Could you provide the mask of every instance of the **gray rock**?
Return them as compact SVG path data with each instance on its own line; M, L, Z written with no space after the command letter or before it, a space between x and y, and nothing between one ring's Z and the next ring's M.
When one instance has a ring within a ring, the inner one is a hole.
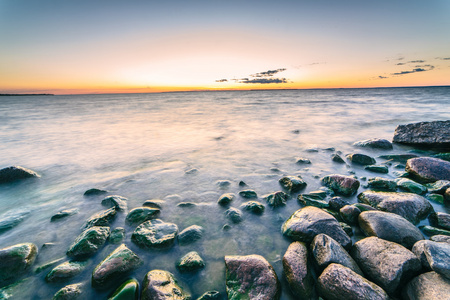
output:
M177 269L181 272L192 272L197 271L205 267L205 264L203 260L200 256L196 251L191 251L185 255L178 261L176 265Z
M226 288L229 299L275 300L280 298L281 288L279 281L273 267L269 264L265 258L259 255L249 255L247 256L225 256L226 274Z
M368 181L368 187L374 190L389 191L396 191L397 187L397 183L395 181L379 177L374 177L376 178L370 178Z
M413 193L420 195L424 194L427 192L427 188L424 186L410 179L404 178L399 178L395 180L397 187L406 192Z
M286 201L289 199L289 195L281 191L279 191L263 196L264 200L266 200L269 206L270 206L274 208L286 205Z
M178 233L178 227L176 224L163 222L162 220L158 219L153 219L155 220L150 220L143 223L138 226L133 233L131 239L134 243L141 247L148 248L163 248L172 246L176 237Z
M0 221L0 233L11 229L16 226L22 222L27 218L30 213L30 211L26 210L18 209L20 210L15 210L8 212L1 216Z
M340 243L343 247L348 249L352 243L350 238L342 228L337 220L330 214L318 208L312 206L308 206L298 210L283 224L282 229L283 235L297 241L302 241L308 243L310 243L317 234L325 233Z
M433 243L433 241L429 240L420 240L415 243L411 251L417 256L421 263L424 270L431 271L431 268L429 263L425 254L425 245L430 242Z
M304 164L311 164L311 161L309 159L303 158L297 158L296 161L296 163L301 165Z
M358 300L362 299L373 300L389 300L390 298L382 288L366 279L360 275L348 268L339 264L330 264L318 278L318 287L320 294L330 300Z
M442 243L430 241L424 245L424 252L428 262L432 270L445 277L450 280L450 244L446 243Z
M290 193L294 193L298 192L303 189L307 186L307 183L300 177L302 176L286 176L278 180L280 184L280 185Z
M427 272L416 277L409 282L403 290L402 294L402 298L406 300L434 300L438 299L443 300L449 300L450 290L450 280L449 280L435 272Z
M341 163L341 164L345 163L344 159L338 154L333 154L331 157L332 161L337 163Z
M385 174L389 173L389 170L387 166L381 165L369 165L364 168L364 169L371 172Z
M402 125L397 126L394 133L393 142L398 143L414 145L437 147L441 147L448 148L450 144L450 120L445 121L423 122Z
M303 299L318 299L315 290L315 284L308 257L308 250L306 245L301 242L294 242L290 244L283 257L283 270L292 293L297 297Z
M242 216L242 212L238 209L231 207L225 213L226 217L231 221L234 223L238 223L242 222L243 218Z
M239 192L239 195L244 198L250 199L253 198L257 198L257 193L253 190L243 190Z
M351 154L347 155L347 157L352 163L360 165L373 165L377 162L376 161L374 158L367 155L358 153L353 153L355 154Z
M244 210L250 212L254 214L260 215L264 213L265 207L263 204L257 201L248 201L239 206Z
M349 201L338 196L331 198L329 202L328 202L330 210L338 211L343 207L346 205L350 205L350 203Z
M353 145L359 147L366 147L370 148L379 149L389 150L393 149L392 143L389 141L385 139L374 138L372 139L355 142Z
M361 210L357 207L353 205L347 205L343 207L342 207L339 212L341 217L343 221L349 224L354 224L358 223L358 217L361 212Z
M427 217L428 215L433 209L429 201L422 196L410 193L402 193L382 192L366 191L358 195L359 201L370 205L380 210L397 214L416 224L421 220Z
M67 280L74 277L82 272L85 268L87 264L86 262L76 261L69 261L59 265L54 268L46 275L45 280L48 282L55 282Z
M424 239L424 238L420 230L410 222L404 218L396 214L379 211L367 211L361 213L358 219L359 225L362 231L368 236L375 236L382 239L400 244L409 249L411 249L416 242Z
M118 227L111 231L109 238L109 242L112 244L117 244L122 243L122 242L125 237L125 229L121 227Z
M115 217L117 212L116 211L115 207L113 207L109 209L95 214L90 217L85 223L82 228L83 230L96 226L107 226L109 227Z
M221 195L219 199L218 200L218 204L222 206L224 206L228 205L234 200L235 196L235 195L231 193L228 193Z
M203 227L197 225L193 225L186 228L178 234L178 243L181 245L185 245L193 243L202 238L203 234Z
M174 276L169 272L162 270L152 270L146 274L142 285L141 300L189 300L190 296L179 286Z
M322 178L321 181L325 186L333 190L336 194L346 196L350 196L356 193L360 185L359 181L352 177L336 174L332 174L334 175L329 175Z
M430 240L438 242L443 242L450 243L450 236L448 235L435 235L431 237Z
M34 262L36 258L38 250L35 244L29 243L22 243L0 249L0 287L11 282L13 280L24 274Z
M83 292L83 284L81 283L77 283L79 284L74 284L68 285L62 288L56 293L52 299L53 300L72 300L81 299Z
M302 194L298 196L298 202L305 206L314 206L320 208L328 208L329 206L328 202L322 199L326 197L322 197L319 195L314 194L310 193L311 194Z
M156 218L159 214L160 210L156 208L142 207L138 207L133 209L127 214L126 221L131 224L139 224L146 221Z
M425 185L430 193L435 193L443 195L448 188L450 188L450 181L448 180L438 180L438 181L431 183L425 184Z
M396 295L400 292L399 289L412 278L420 273L421 268L421 264L418 258L410 251L401 245L375 237L369 237L356 242L352 250L352 256L360 267L368 279L378 285L391 295Z
M68 209L60 211L51 217L50 221L53 222L69 216L71 216L78 213L78 209L76 208L72 208L74 209Z
M37 178L41 176L37 174L37 173L29 169L19 166L9 166L11 167L7 167L0 170L0 184L8 183L28 178Z
M431 214L430 214L428 218L430 225L435 227L442 228L448 230L450 230L450 214L445 213L441 212L436 212Z
M418 181L426 183L430 182L434 182L440 180L450 180L450 162L436 158L426 157L417 157L419 158L414 158L407 161L405 170L409 173L411 177L417 179Z
M101 204L108 207L115 207L117 211L118 210L126 211L127 209L127 203L128 199L124 197L115 195L114 195L106 197L102 200Z
M74 242L70 247L66 254L70 257L78 259L87 257L92 255L99 250L99 248L103 246L110 234L110 227L105 227L95 226L85 230L78 236Z

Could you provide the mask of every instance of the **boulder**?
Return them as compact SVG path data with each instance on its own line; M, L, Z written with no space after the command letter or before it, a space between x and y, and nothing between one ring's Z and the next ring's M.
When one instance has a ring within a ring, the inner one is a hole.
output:
M153 270L148 272L143 280L141 296L141 300L189 300L190 296L184 292L182 288L178 284L176 280L173 275L169 272L162 270Z
M90 217L85 223L82 228L83 228L83 230L96 226L107 226L109 227L115 217L117 212L116 211L115 207L113 207L109 209L95 214Z
M429 192L430 193L434 193L443 195L448 188L450 188L450 181L448 180L439 180L432 183L425 184Z
M389 300L390 298L382 288L348 268L339 264L332 263L328 266L318 278L318 289L321 295L325 297L328 300L358 300L362 299L379 300Z
M137 280L135 279L129 279L119 286L115 291L108 299L109 300L137 300L139 297L139 284Z
M425 254L425 245L429 243L434 243L434 241L428 240L420 240L414 244L411 251L417 256L421 263L424 270L431 271L431 268L429 263Z
M437 212L430 214L428 218L430 225L436 227L448 230L450 230L450 214L445 213L441 212Z
M424 239L424 238L420 230L410 222L404 218L396 214L379 211L367 211L361 213L358 218L359 226L366 236L375 236L382 239L400 244L409 249L411 249L416 242Z
M309 244L317 234L325 233L340 243L343 247L348 249L351 245L351 239L345 232L336 219L330 214L318 208L312 206L308 206L298 210L283 224L282 229L283 235L297 241L301 241Z
M121 227L118 227L113 230L112 230L110 235L109 238L109 242L112 244L117 244L122 243L122 242L125 237L125 229Z
M239 206L244 210L250 212L257 215L260 215L264 213L265 207L263 204L257 201L248 201Z
M218 200L218 204L222 206L224 206L228 205L232 202L235 197L235 195L231 193L228 193L221 195L219 199Z
M87 264L86 262L78 261L69 261L59 265L54 268L46 275L45 280L48 282L55 282L67 280L74 277L82 272L85 268Z
M37 178L41 176L36 173L36 172L20 166L9 166L11 167L7 167L0 170L0 184L8 183L28 178Z
M62 288L56 293L52 299L53 300L72 300L81 299L83 292L82 287L83 289L83 284L81 283L77 283L79 284L74 284L68 285Z
M406 192L413 193L420 195L424 194L427 192L427 188L424 186L410 179L404 178L399 178L395 180L397 187Z
M281 191L279 191L263 196L264 200L266 200L269 206L273 207L274 208L286 205L286 201L289 199L289 195Z
M160 210L156 208L142 207L138 207L133 209L127 214L126 221L131 224L139 224L145 221L150 220L155 218L159 215L160 211Z
M424 245L424 253L430 266L432 270L450 280L450 243L442 243L430 241Z
M353 177L335 174L329 175L322 178L321 181L325 186L333 190L336 194L344 196L350 196L356 193L361 183Z
M343 207L342 207L339 212L342 219L342 220L348 224L354 224L358 223L358 217L361 212L361 211L357 206L353 205L347 205Z
M124 197L115 195L112 195L107 197L102 200L101 204L108 207L113 207L117 210L126 211L127 209L127 203L128 199Z
M20 210L14 210L6 213L1 216L0 221L0 233L11 229L16 226L22 222L30 215L30 211L26 210L18 209Z
M421 220L426 218L433 209L429 201L422 196L410 193L377 192L371 191L366 191L359 194L358 197L359 201L370 205L380 210L397 214L405 218L414 224L416 224Z
M102 247L108 238L110 234L110 227L105 227L95 226L85 230L78 236L74 242L69 248L66 254L70 257L78 259L87 257L91 256L96 252Z
M200 256L196 251L191 251L185 255L178 261L176 265L177 269L181 272L192 272L197 271L205 267L205 264L203 260Z
M381 287L389 294L394 296L398 294L401 287L420 272L421 268L421 264L418 258L410 251L404 247L396 243L388 241L375 237L368 237L355 243L352 250L352 256L360 267L368 279Z
M394 132L393 142L398 143L420 146L434 147L441 148L450 148L450 120L444 121L422 122L403 125L398 125Z
M138 268L143 264L143 260L132 251L123 244L118 247L112 252L101 262L95 267L92 273L92 286L95 288L102 289L111 286L114 282L123 278L127 275L132 271Z
M307 186L307 183L303 180L301 176L286 176L279 179L279 181L280 185L286 190L290 193L294 193L298 192L303 189Z
M427 272L416 277L410 281L402 291L402 298L406 300L431 300L442 299L440 300L448 299L448 295L450 295L450 280L449 280L435 272Z
M311 271L307 246L303 243L298 241L290 244L283 257L283 270L292 293L298 298L303 299L318 299L315 290L315 284L313 275Z
M411 177L425 183L438 181L439 180L450 180L450 162L436 158L426 157L419 157L417 158L409 159L406 164L405 170L409 173Z
M243 220L242 213L240 210L232 207L225 212L226 217L231 221L234 223L239 223Z
M226 287L228 299L238 300L236 299L270 300L276 300L280 298L281 288L279 281L273 267L269 264L265 258L259 255L250 255L246 256L225 256L226 274Z
M376 161L374 158L364 154L354 153L355 154L351 154L347 155L347 157L352 163L360 165L373 165L377 162Z
M68 209L60 211L51 217L50 221L53 222L69 216L71 216L78 213L78 209L76 208L72 208L74 209Z
M178 243L181 245L185 245L193 243L202 238L204 229L200 226L197 225L193 225L186 228L178 234Z
M392 143L389 141L385 139L374 138L372 139L365 140L359 141L354 143L353 146L362 147L364 147L376 149L380 149L389 150L393 149Z
M29 267L33 264L36 258L38 250L35 244L29 243L22 243L0 249L0 287L6 284L24 274Z
M176 237L178 233L178 227L176 224L163 222L162 220L158 219L153 219L155 220L150 220L143 223L138 226L133 233L131 238L134 243L141 247L148 248L163 248L172 246Z

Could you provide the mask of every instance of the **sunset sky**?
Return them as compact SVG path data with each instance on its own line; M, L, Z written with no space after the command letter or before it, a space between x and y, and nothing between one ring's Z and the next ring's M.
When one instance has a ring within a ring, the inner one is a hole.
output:
M53 93L57 94L178 91L183 90L293 88L329 88L450 85L450 0L382 0L374 1L362 0L222 1L209 0L205 1L122 1L0 0L0 93Z

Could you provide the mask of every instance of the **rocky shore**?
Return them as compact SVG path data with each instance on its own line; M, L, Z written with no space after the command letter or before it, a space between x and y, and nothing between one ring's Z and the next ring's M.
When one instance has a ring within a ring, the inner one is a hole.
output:
M356 165L374 174L372 178L359 178L342 174L330 174L318 179L323 187L319 190L302 194L308 183L299 175L281 176L277 179L281 190L261 196L242 182L239 196L245 200L238 208L233 206L238 196L232 193L226 193L219 197L216 205L222 207L229 222L222 227L224 231L244 221L244 212L260 216L267 210L285 206L289 199L296 197L300 208L283 221L280 231L271 234L284 236L291 243L286 251L280 250L283 272L277 272L265 257L251 253L224 256L226 294L213 290L206 292L196 300L219 299L279 299L283 293L291 293L295 299L322 299L331 300L354 299L450 299L450 213L434 211L432 203L443 205L447 211L450 204L450 120L402 125L396 129L393 141L438 150L431 156L421 156L420 152L390 155L393 144L381 138L354 142L355 152L350 154L332 153L329 162ZM131 245L147 250L154 250L156 255L184 245L197 243L206 237L202 226L192 225L180 231L177 224L169 222L160 216L165 204L160 200L148 200L139 207L129 207L127 198L116 195L106 195L107 190L91 189L85 192L84 197L101 196L104 209L90 216L61 258L36 267L35 262L40 250L38 246L26 241L0 249L0 299L14 299L14 290L23 280L45 271L45 284L62 283L67 284L55 294L53 299L86 299L84 295L88 289L108 291L109 299L192 299L188 288L171 273L165 270L148 269L144 278L129 278L135 269L149 268L145 261L131 249ZM209 263L198 251L190 251L173 262L180 273L193 277ZM14 166L0 170L0 185L26 180L39 180L40 174L22 167ZM0 219L0 232L12 230L28 217L26 212ZM113 225L118 213L125 214L126 223L135 228L130 239L125 238L124 228ZM91 265L88 260L106 246L115 245L114 249L98 265ZM58 212L48 222L55 222L77 214L76 208ZM67 283L85 270L91 271L90 282ZM382 157L373 157L363 152L367 147L387 152ZM383 177L394 164L398 171L395 179ZM366 236L354 242L352 235L355 227ZM197 204L182 201L177 205L187 209ZM286 281L290 291L282 290L282 281ZM348 198L357 195L358 203L351 203ZM298 159L297 164L309 164L303 159ZM230 183L225 181L218 184L226 186Z

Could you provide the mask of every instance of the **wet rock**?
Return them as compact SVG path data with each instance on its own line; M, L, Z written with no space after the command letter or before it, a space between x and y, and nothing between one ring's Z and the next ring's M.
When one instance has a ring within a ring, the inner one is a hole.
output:
M358 219L361 230L368 236L375 236L382 239L400 244L409 249L411 249L416 242L425 239L419 229L406 219L396 214L379 211L367 211L361 213Z
M93 271L92 276L92 287L100 289L107 288L117 280L119 280L128 274L132 271L138 268L143 264L143 260L132 251L123 244L118 247L112 252L101 262L97 265Z
M26 271L34 262L36 258L38 250L35 244L29 243L22 243L0 249L0 286L2 286L17 278L26 272Z
M389 141L385 139L373 138L374 139L370 139L356 142L352 145L359 147L366 147L376 149L380 149L389 150L393 149L392 143Z
M339 211L340 209L346 205L349 205L350 203L349 201L338 196L331 198L329 202L328 201L329 207L330 209L335 211Z
M446 296L450 295L450 280L449 280L435 272L429 272L420 275L411 280L406 286L403 290L402 294L402 298L406 300L424 300L447 299Z
M159 215L160 211L159 209L146 207L138 207L133 209L127 214L126 221L131 224L141 223L155 218Z
M352 256L355 260L366 276L370 280L381 287L389 294L396 295L400 292L399 289L412 278L420 272L421 268L421 264L418 258L410 251L401 245L375 237L368 237L355 243L352 250Z
M178 261L176 266L179 271L182 272L192 272L197 271L205 267L205 264L203 260L200 256L196 251L191 251L185 255Z
M450 230L450 214L445 213L441 212L437 212L430 214L428 218L430 225L436 227L448 230Z
M430 193L434 193L443 195L448 188L450 188L450 181L448 180L438 180L438 181L431 183L425 184L425 185Z
M424 194L427 192L427 188L424 186L412 180L405 178L399 178L395 180L395 181L400 189L406 192L418 194L419 195Z
M113 207L120 211L120 210L125 211L127 210L127 203L128 199L124 197L115 195L114 195L106 197L102 200L101 204L108 207Z
M37 173L29 169L19 166L9 166L11 167L7 167L0 170L0 184L8 183L28 178L37 178L41 176L37 174Z
M390 172L389 171L388 167L381 165L369 165L364 168L364 169L371 172L378 173L386 174Z
M414 154L400 154L396 155L392 154L393 155L385 155L379 156L380 158L388 160L403 163L407 163L405 162L409 159L418 157L418 155Z
M196 207L197 205L196 203L190 202L181 202L177 204L177 207L188 208Z
M301 299L318 299L315 290L315 284L313 275L311 271L310 263L308 259L308 250L306 245L301 242L294 242L290 244L283 257L283 270L292 293L297 297Z
M302 194L298 196L298 202L305 206L314 206L320 208L328 208L329 206L328 202L323 200L322 197L312 194Z
M161 270L152 270L146 274L142 285L141 300L189 300L190 296L184 292L182 288L178 284L176 280L173 275L169 272Z
M353 205L347 205L340 209L340 215L343 221L349 224L357 224L358 222L358 217L361 212L361 210L357 207Z
M78 213L78 209L74 208L75 209L69 209L63 210L57 213L51 217L50 221L53 222L69 216L71 216Z
M63 257L62 258L56 259L41 265L35 268L34 271L35 274L38 274L45 270L55 266L67 258Z
M342 175L332 174L334 175L329 175L322 178L321 181L325 186L333 190L336 194L346 196L350 196L356 193L360 185L359 181L352 177Z
M450 236L450 232L449 230L441 229L431 226L424 225L426 226L419 226L419 227L426 235L430 236L439 235L443 235Z
M203 234L203 227L197 225L193 225L186 228L178 234L178 243L181 245L185 245L193 243L202 238Z
M70 257L78 259L87 257L92 255L99 250L99 248L103 246L109 236L110 232L110 228L106 227L94 226L84 231L78 236L74 242L70 247L66 254Z
M405 218L414 224L416 224L421 220L427 217L428 215L433 209L429 201L422 196L410 193L375 192L371 191L366 191L358 195L359 201L370 205L380 210L395 213Z
M342 222L339 222L340 225L343 229L347 235L352 236L353 234L353 230L351 226L346 223Z
M286 190L290 193L294 193L298 192L303 189L307 186L307 183L299 176L286 176L279 179L279 181L280 185Z
M368 181L368 187L372 189L372 190L389 191L396 191L397 187L397 183L395 181L379 177L374 177L376 178L370 178Z
M450 162L435 158L427 157L417 157L419 158L414 158L407 161L405 170L409 173L411 177L416 179L421 182L434 182L440 180L450 180Z
M111 231L109 238L109 242L112 244L118 244L122 242L125 237L125 229L121 227L118 227Z
M243 220L242 213L239 209L233 208L229 208L225 213L226 217L231 221L234 223L239 223Z
M426 194L426 199L427 199L432 202L442 204L444 204L444 197L442 195L436 194L428 194L427 196Z
M247 256L225 256L226 274L226 288L229 299L275 300L280 298L281 287L276 274L272 266L267 261L265 258L259 255L249 255Z
M142 205L142 206L147 207L160 209L164 206L165 202L164 200L152 199L154 200L146 200Z
M446 152L448 153L440 153L432 155L432 157L437 158L448 161L450 161L450 152Z
M79 284L74 284L68 285L64 287L57 292L52 299L53 300L70 300L81 299L83 292L82 287L83 289L83 284L81 283L77 283Z
M373 165L377 162L376 161L374 158L364 154L354 153L355 154L351 154L347 155L347 157L352 163L360 165Z
M424 252L428 262L432 270L450 280L450 244L446 243L442 243L430 241L424 245Z
M444 200L450 202L450 188L449 188L445 191L444 196Z
M107 299L110 300L137 300L139 297L139 284L137 280L135 279L129 279L116 289L114 293Z
M261 203L257 201L249 201L244 203L239 207L244 210L250 212L254 214L260 215L263 214L264 210L265 210L265 206Z
M279 191L263 196L264 200L266 200L269 206L270 206L274 208L286 205L286 201L289 199L289 195L281 191Z
M353 203L352 205L356 207L362 211L360 212L367 211L377 211L377 209L369 205L361 203Z
M15 211L9 212L1 216L0 223L0 233L11 229L19 224L27 218L30 213L30 211L22 210L17 210Z
M158 219L154 219L143 223L138 226L133 233L131 238L134 243L141 247L148 248L163 248L172 246L177 235L178 231L178 227L176 224L163 222L162 220Z
M257 198L257 193L255 191L251 190L243 190L239 192L239 195L244 198L250 199L253 198Z
M115 207L110 208L110 209L97 213L93 215L87 220L82 228L83 230L96 226L110 226L115 217L117 212L116 211Z
M67 280L74 277L82 272L86 266L87 262L75 261L69 261L59 265L54 268L46 275L45 280L48 282L55 282Z
M344 159L338 154L333 154L331 157L332 161L337 163L341 163L341 164L345 163Z
M297 241L302 241L308 243L310 243L317 234L325 233L340 243L343 247L348 249L351 245L351 239L345 232L334 217L321 209L312 206L308 206L298 210L283 224L282 229L283 235Z
M82 195L87 196L94 196L101 195L107 193L107 191L105 190L94 188L88 190Z
M446 121L422 122L396 126L395 133L394 132L393 142L398 143L422 146L438 147L442 147L447 148L450 146L450 120Z
M320 276L318 279L318 289L321 294L329 300L340 300L344 299L349 300L355 300L366 299L389 300L390 298L382 288L348 268L339 264L335 264L333 263L328 266Z
M198 298L197 300L220 300L221 298L221 296L219 292L217 291L208 291Z
M228 188L231 184L232 183L228 180L218 180L217 182L216 180L216 185L220 186L219 187L219 188L224 189Z
M450 243L450 236L446 235L435 235L431 237L430 240L438 242L443 242Z
M425 245L428 243L434 243L433 241L429 240L421 240L417 242L416 242L412 248L412 250L411 250L417 257L419 259L424 270L431 271L431 268L429 263L425 254Z
M296 163L301 165L304 164L311 164L311 161L309 159L303 158L297 158Z
M228 193L221 195L217 203L222 206L226 206L228 205L234 200L235 196L235 195L231 193Z

